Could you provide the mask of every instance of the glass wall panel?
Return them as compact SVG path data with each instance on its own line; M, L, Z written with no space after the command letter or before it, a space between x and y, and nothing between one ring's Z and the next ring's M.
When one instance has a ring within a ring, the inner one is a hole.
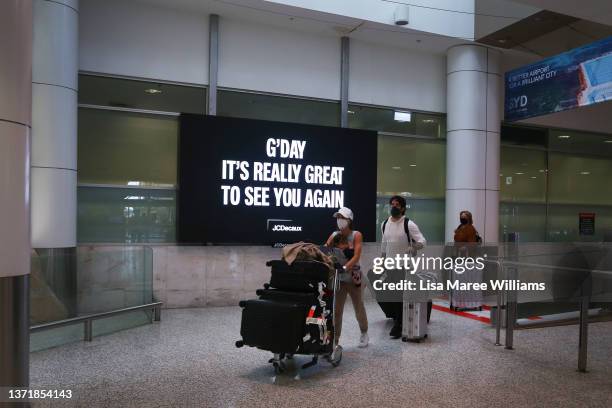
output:
M177 182L177 156L178 122L177 117L154 115L146 115L133 113L84 108L80 108L78 122L78 183L98 184L153 186L174 186Z
M121 309L151 303L153 299L153 253L151 247L141 246L89 246L81 246L75 251L52 254L53 250L37 251L32 255L30 320L33 325ZM35 351L83 339L83 322L69 326L33 333L30 340L31 350ZM151 321L151 310L141 310L93 321L93 335L98 336L141 325ZM75 280L74 291L74 308L66 300L57 289L57 280ZM72 276L56 276L64 274L60 271L49 270L50 263L76 264L76 273Z
M546 241L546 204L537 204L510 202L500 202L500 242L507 241L507 238L510 233L517 234L520 242L542 242Z
M403 137L380 135L378 139L378 170L377 195L382 196L391 196L397 194L404 195L408 198L445 198L446 152L446 144L419 139L412 139Z
M603 206L580 204L582 205L550 204L548 212L548 241L556 242L559 241L569 241L573 242L584 241L603 241L612 242L612 206ZM593 235L580 235L579 230L579 213L595 213L595 226Z
M445 199L407 199L407 207L406 214L408 218L416 223L426 239L430 243L444 243ZM376 238L377 242L381 242L381 225L390 215L390 207L388 203L391 196L379 196L377 199L377 233Z
M118 242L123 243L152 243L175 242L176 238L176 190L133 189L129 188L104 188L78 187L78 194L77 237L80 243Z
M566 152L574 154L582 153L607 156L612 158L612 135L597 134L570 130L554 129L550 129L549 144L551 150Z
M529 146L547 147L548 143L548 129L544 128L537 128L520 126L506 125L501 125L501 142L506 145Z
M528 203L545 203L546 199L547 159L547 155L546 151L502 146L501 150L500 165L500 199L502 202L506 201Z
M333 102L268 95L225 90L220 90L218 94L217 107L217 115L222 116L298 123L329 126L339 126L340 116L340 102Z
M117 107L171 112L198 113L202 114L206 113L206 103L207 99L206 88L146 81L122 79L82 74L79 77L79 88L78 99L80 104L86 104Z
M373 130L381 132L385 132L426 136L434 138L446 138L446 119L445 115L439 114L431 114L416 112L411 112L407 110L397 110L389 108L382 108L365 106L350 104L348 113L349 127L354 128Z
M606 205L612 204L612 183L610 179L612 172L612 158L587 157L551 152L549 158L550 167L549 200L551 204L573 204Z
M394 136L380 135L378 140L377 225L377 241L381 240L380 225L389 215L389 208L388 201L391 196L398 194L407 198L407 216L418 224L426 239L431 242L444 242L445 196L445 162L446 148L445 144L426 140Z

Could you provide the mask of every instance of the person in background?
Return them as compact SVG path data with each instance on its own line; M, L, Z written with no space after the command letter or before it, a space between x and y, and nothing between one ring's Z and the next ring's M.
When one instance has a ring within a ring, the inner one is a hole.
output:
M390 198L389 202L390 206L390 217L381 225L382 237L381 249L382 257L393 257L406 254L410 256L415 256L417 250L424 248L426 244L426 240L416 223L406 217L406 201L404 197L397 195ZM402 333L402 302L397 302L394 308L394 325L390 332L390 336L395 339L401 337Z
M471 212L465 210L460 212L460 222L459 226L455 229L454 234L454 242L462 242L473 243L480 242L479 235L477 231L473 225L473 220Z
M465 257L478 257L478 244L482 241L478 232L473 225L473 219L470 211L464 210L460 212L460 223L454 232L454 239L456 252L454 256ZM482 292L477 290L472 290L468 291L451 291L450 309L454 311L471 310L482 310ZM483 279L483 271L475 269L455 275L453 273L452 278L466 283L481 283Z
M336 336L339 340L341 332L343 311L347 295L350 295L355 313L361 332L359 343L358 347L367 347L369 340L368 333L368 323L367 316L363 299L363 287L366 285L361 285L362 278L360 265L359 263L361 255L363 238L361 232L353 230L353 213L348 207L342 207L333 215L337 220L337 224L338 230L333 232L327 240L325 246L334 246L340 248L348 261L343 267L345 272L340 275L340 286L337 290L336 294L334 315Z

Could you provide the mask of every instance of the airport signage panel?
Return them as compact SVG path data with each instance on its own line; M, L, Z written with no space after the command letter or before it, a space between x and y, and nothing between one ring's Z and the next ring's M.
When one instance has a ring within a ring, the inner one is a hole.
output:
M362 232L365 240L375 241L377 158L377 132L370 131L235 118L183 114L180 118L179 154L178 239L181 243L246 244L279 244L303 241L322 243L337 226L332 214L340 207L347 206L355 213L355 228Z
M606 101L612 99L612 36L604 39L569 51L547 59L505 73L505 121L514 121L593 104Z

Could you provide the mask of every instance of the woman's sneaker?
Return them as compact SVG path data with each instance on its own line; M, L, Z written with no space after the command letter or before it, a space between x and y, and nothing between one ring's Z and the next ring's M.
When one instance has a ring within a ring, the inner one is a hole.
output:
M367 332L365 333L361 333L360 339L358 347L363 348L367 347L369 342L369 337L367 333Z

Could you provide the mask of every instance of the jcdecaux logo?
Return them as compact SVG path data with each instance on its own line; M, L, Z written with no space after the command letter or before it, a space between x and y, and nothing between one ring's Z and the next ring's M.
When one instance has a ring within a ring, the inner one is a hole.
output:
M301 232L302 230L302 226L290 226L278 224L277 224L273 226L272 231L277 232L279 231L284 232Z
M303 226L296 224L293 220L283 219L267 219L267 230L274 232L303 232Z

